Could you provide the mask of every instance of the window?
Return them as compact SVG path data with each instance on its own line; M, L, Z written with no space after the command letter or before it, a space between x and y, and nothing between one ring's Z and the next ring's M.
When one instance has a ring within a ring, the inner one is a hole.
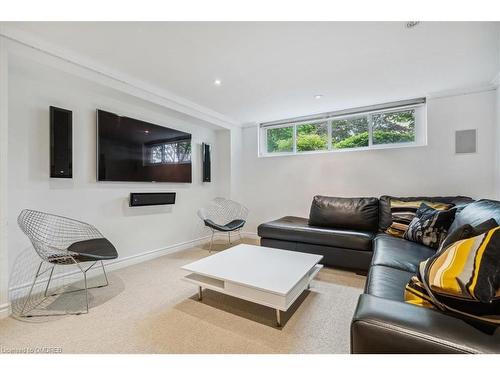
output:
M259 133L260 141L260 155L265 156L305 153L367 149L413 146L426 145L425 108L425 98L405 102L399 105L383 105L361 108L367 111L357 109L340 111L317 115L315 120L302 121L284 120L275 125L273 123L261 124Z

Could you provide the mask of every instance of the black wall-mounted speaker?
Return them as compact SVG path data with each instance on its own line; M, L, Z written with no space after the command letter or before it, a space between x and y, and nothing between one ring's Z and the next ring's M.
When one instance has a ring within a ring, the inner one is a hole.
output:
M175 204L176 193L168 192L169 193L161 192L155 192L151 193L130 193L130 197L129 206L131 207L142 206L165 205Z
M203 182L211 182L211 148L210 144L202 143L202 147L203 175Z
M50 177L55 178L72 178L72 111L50 106Z

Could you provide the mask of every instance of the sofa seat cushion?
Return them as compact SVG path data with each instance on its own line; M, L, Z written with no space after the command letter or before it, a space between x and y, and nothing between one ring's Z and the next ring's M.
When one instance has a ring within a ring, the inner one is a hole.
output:
M365 231L357 231L310 226L308 224L308 219L299 217L287 216L280 219L259 225L258 230L258 235L263 238L277 239L280 240L305 243L350 249L367 251L371 251L372 247L372 241L375 235L373 232Z
M426 309L409 304L364 294L360 298L353 319L351 327L351 353L419 354L470 353L500 353L500 328L491 334L486 334L469 323L436 310Z
M372 261L372 265L376 265L385 266L409 272L415 274L421 262L429 258L435 254L435 250L423 245L400 238L395 237L385 234L380 234L376 236L373 246L374 254Z
M406 285L414 274L414 273L401 270L385 266L376 265L371 266L365 288L365 293L383 298L400 301L404 301L404 294Z

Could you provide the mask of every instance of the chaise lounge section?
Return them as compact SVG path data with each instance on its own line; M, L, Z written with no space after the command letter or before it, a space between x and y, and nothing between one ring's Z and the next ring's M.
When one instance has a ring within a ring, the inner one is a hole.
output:
M326 265L361 270L367 270L369 266L372 256L372 242L376 235L375 231L360 231L341 229L334 229L314 226L310 226L307 218L296 217L292 216L287 216L282 218L259 226L258 230L258 234L261 238L261 246L317 254L324 256L322 263Z

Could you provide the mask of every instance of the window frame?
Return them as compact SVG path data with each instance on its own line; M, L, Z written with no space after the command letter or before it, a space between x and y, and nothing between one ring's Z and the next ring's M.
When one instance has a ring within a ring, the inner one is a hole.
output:
M267 157L329 153L349 152L386 149L427 146L427 108L426 103L394 107L351 114L337 115L311 120L292 121L275 125L262 126L258 125L258 157ZM404 142L381 144L373 144L373 123L372 116L375 114L407 111L408 110L415 110L415 140L412 142ZM334 120L368 116L368 124L369 144L365 147L357 147L351 148L335 149L332 144L332 121ZM306 124L324 123L327 122L328 136L328 150L301 151L297 151L297 127ZM293 127L293 151L289 152L267 152L267 130L282 127Z

